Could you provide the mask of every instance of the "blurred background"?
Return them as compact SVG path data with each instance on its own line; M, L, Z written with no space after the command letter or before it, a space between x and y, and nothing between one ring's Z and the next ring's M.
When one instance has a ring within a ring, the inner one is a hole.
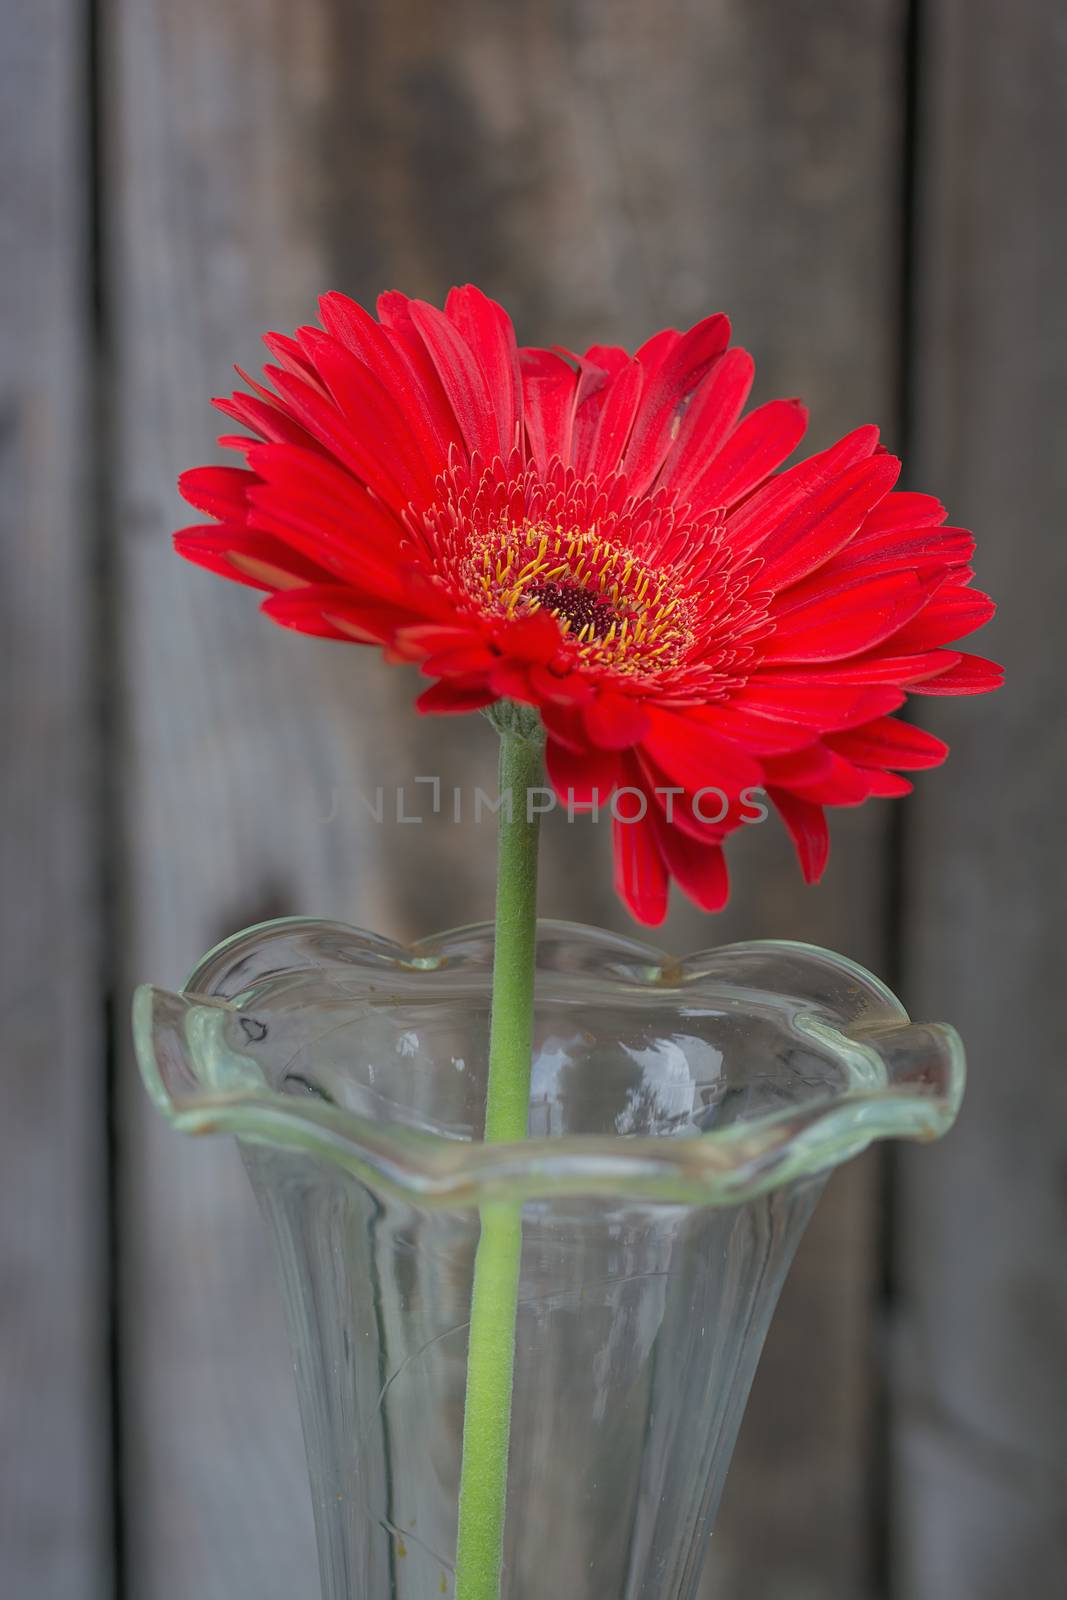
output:
M794 1269L760 1370L707 1567L707 1600L993 1600L1060 1595L1067 1552L1067 1144L1063 612L1067 599L1067 328L1064 309L1067 14L1059 0L426 0L0 0L0 160L3 169L0 431L0 738L0 1593L12 1600L287 1600L318 1592L295 1397L267 1243L232 1146L178 1141L150 1108L129 1057L127 1007L136 980L178 985L207 946L246 923L292 911L341 917L402 939L491 914L492 840L487 825L373 826L359 797L426 775L489 787L496 741L481 718L416 720L413 679L370 654L289 635L258 617L252 596L177 561L167 536L184 518L172 484L181 467L216 458L210 397L259 360L258 333L304 322L326 286L369 300L385 285L434 299L469 278L508 304L525 343L625 342L724 308L759 364L757 399L800 393L812 406L814 447L872 419L906 455L906 484L937 492L979 537L979 580L1003 609L978 648L1008 663L1008 687L991 701L923 701L922 717L953 744L948 768L922 777L913 800L839 814L825 883L806 891L773 824L735 839L733 903L714 922L678 906L661 938L669 949L770 934L827 943L886 975L918 1017L953 1020L969 1045L972 1083L958 1128L943 1147L872 1152L835 1177ZM621 928L602 830L554 817L545 850L543 911Z

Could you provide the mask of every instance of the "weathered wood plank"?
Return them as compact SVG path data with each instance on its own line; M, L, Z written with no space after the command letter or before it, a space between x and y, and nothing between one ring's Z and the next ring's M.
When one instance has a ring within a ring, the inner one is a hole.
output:
M213 427L203 397L226 384L229 357L255 362L254 330L301 321L327 278L365 299L388 281L437 298L452 281L474 278L512 305L525 340L640 339L649 328L727 306L762 363L761 394L804 392L814 407L817 442L890 408L896 95L891 72L902 8L894 1L793 9L729 0L490 6L482 0L366 8L325 0L293 7L114 0L116 302L121 305L121 540L130 714L127 972L175 981L214 937L271 910L316 910L404 935L488 914L493 864L489 832L437 824L370 829L357 795L426 772L468 787L490 781L493 745L480 721L414 723L411 678L351 652L276 633L256 617L249 597L179 566L163 537L180 513L170 485L179 466L207 456ZM151 1600L305 1593L313 1559L295 1416L264 1242L231 1154L180 1146L157 1126L131 1080L126 1111L132 1592ZM717 1597L865 1594L864 1462L870 1424L871 1169L838 1178L800 1262L759 1386L710 1571ZM680 948L761 932L816 938L883 967L882 814L875 807L839 826L835 863L824 889L804 892L785 845L767 829L741 842L736 909L718 924L680 912L663 937ZM611 897L604 836L555 818L546 851L545 912L624 925ZM796 1501L794 1439L804 1458L804 1499Z
M85 7L76 0L13 0L4 8L0 95L0 246L5 291L0 302L0 743L4 752L0 788L0 1010L3 1021L3 1110L0 1114L0 1586L8 1594L51 1600L101 1600L109 1585L110 1531L104 1156L106 1103L97 927L99 808L96 799L93 540L87 398L89 221L86 200L88 110Z
M118 327L117 542L127 714L124 785L127 820L125 977L180 984L196 958L221 936L265 915L316 908L383 922L364 842L344 814L324 827L332 786L352 791L377 692L355 653L325 651L265 624L251 598L188 568L171 553L167 531L185 521L172 484L180 467L213 457L218 420L207 400L232 385L231 360L257 363L259 331L303 320L326 276L320 210L330 199L318 134L329 91L323 5L120 0L109 8L111 282ZM127 1064L122 1105L126 1462L129 1592L140 1600L261 1600L314 1593L315 1561L295 1393L267 1240L234 1146L210 1140L199 1148L168 1133Z
M1067 766L1058 646L1067 591L1064 540L1067 337L1062 280L1067 240L1061 181L1067 152L1067 32L1056 0L1015 7L937 0L929 5L922 51L922 213L916 433L924 479L943 490L954 517L979 534L978 580L1000 600L1001 615L976 647L1008 663L1008 686L990 703L938 702L928 722L953 745L948 769L924 784L911 817L907 991L915 1010L957 1022L969 1047L970 1085L958 1128L943 1148L909 1154L903 1165L898 1240L902 1302L896 1349L896 1591L905 1600L981 1600L1058 1591L1066 1558L1067 1281L1063 1251L1067 1110L1062 933L1067 874L1062 825Z

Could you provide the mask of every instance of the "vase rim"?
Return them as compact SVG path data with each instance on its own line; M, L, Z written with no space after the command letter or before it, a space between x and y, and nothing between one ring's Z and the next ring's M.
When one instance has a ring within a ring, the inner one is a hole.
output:
M537 937L608 950L631 990L639 982L688 997L730 992L731 968L742 978L733 993L756 995L760 963L789 960L794 971L837 983L854 1013L812 1004L806 1025L844 1069L844 1089L682 1139L652 1134L565 1134L502 1145L459 1139L363 1115L337 1105L276 1092L264 1079L208 1078L200 1070L196 1032L222 1013L241 1012L240 995L224 994L225 974L239 968L241 953L291 934L346 938L408 975L462 964L467 951L491 948L492 924L473 924L404 945L331 920L288 916L251 926L219 942L202 958L179 995L145 983L134 998L134 1038L138 1064L152 1098L174 1129L191 1134L221 1133L318 1157L348 1171L373 1188L405 1197L420 1208L463 1209L494 1201L585 1195L690 1206L737 1205L790 1182L819 1179L877 1139L931 1140L947 1132L958 1114L965 1078L963 1043L950 1025L914 1023L889 987L854 960L797 940L746 940L678 959L637 940L562 921L540 919ZM180 1031L181 1044L161 1049L163 1015L172 1038ZM794 998L793 991L765 990L776 998Z

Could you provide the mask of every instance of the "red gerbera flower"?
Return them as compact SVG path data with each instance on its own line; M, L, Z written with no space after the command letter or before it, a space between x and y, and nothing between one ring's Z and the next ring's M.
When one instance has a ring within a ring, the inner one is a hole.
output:
M938 738L893 717L909 694L970 694L997 687L1000 669L954 646L993 615L993 602L971 587L973 541L930 495L894 492L900 464L865 426L816 456L778 472L803 435L807 415L797 400L774 400L742 416L754 372L750 355L728 347L728 319L712 315L685 333L665 329L634 353L599 345L584 353L518 347L508 314L470 285L450 293L444 311L394 292L380 298L377 319L342 294L321 299L322 326L267 337L269 388L241 375L249 390L215 403L244 430L219 441L243 453L247 467L201 467L181 477L182 494L217 522L178 533L177 549L192 561L270 593L263 607L274 620L302 631L386 648L390 659L417 662L434 681L417 702L424 712L465 712L507 698L536 706L545 725L547 770L559 796L579 809L613 798L617 889L635 916L648 924L663 919L671 877L703 909L719 910L728 896L722 839L752 812L750 791L764 787L792 834L806 880L820 877L829 851L824 808L908 792L902 772L940 764L948 749Z

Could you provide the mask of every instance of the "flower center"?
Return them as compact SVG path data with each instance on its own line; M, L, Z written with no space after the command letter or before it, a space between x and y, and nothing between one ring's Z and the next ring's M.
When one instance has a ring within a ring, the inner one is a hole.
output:
M707 699L745 682L757 641L769 630L765 594L752 591L759 563L734 561L719 511L694 517L665 490L632 497L621 474L579 478L556 459L545 471L521 460L517 450L506 464L498 458L487 467L455 461L439 481L439 500L407 520L413 548L455 606L490 619L513 619L544 610L557 619L561 634L558 667L627 677L633 690L648 688Z
M536 605L547 609L569 630L580 635L588 633L590 637L602 638L607 634L610 626L618 621L618 614L611 599L574 584L554 581L533 583L525 591L525 598Z
M661 668L683 659L691 643L691 603L671 593L670 572L653 569L622 546L599 536L597 529L570 528L538 522L511 523L502 519L471 540L462 566L466 585L493 614L511 617L546 609L557 619L564 634L577 645L583 658L634 673Z

